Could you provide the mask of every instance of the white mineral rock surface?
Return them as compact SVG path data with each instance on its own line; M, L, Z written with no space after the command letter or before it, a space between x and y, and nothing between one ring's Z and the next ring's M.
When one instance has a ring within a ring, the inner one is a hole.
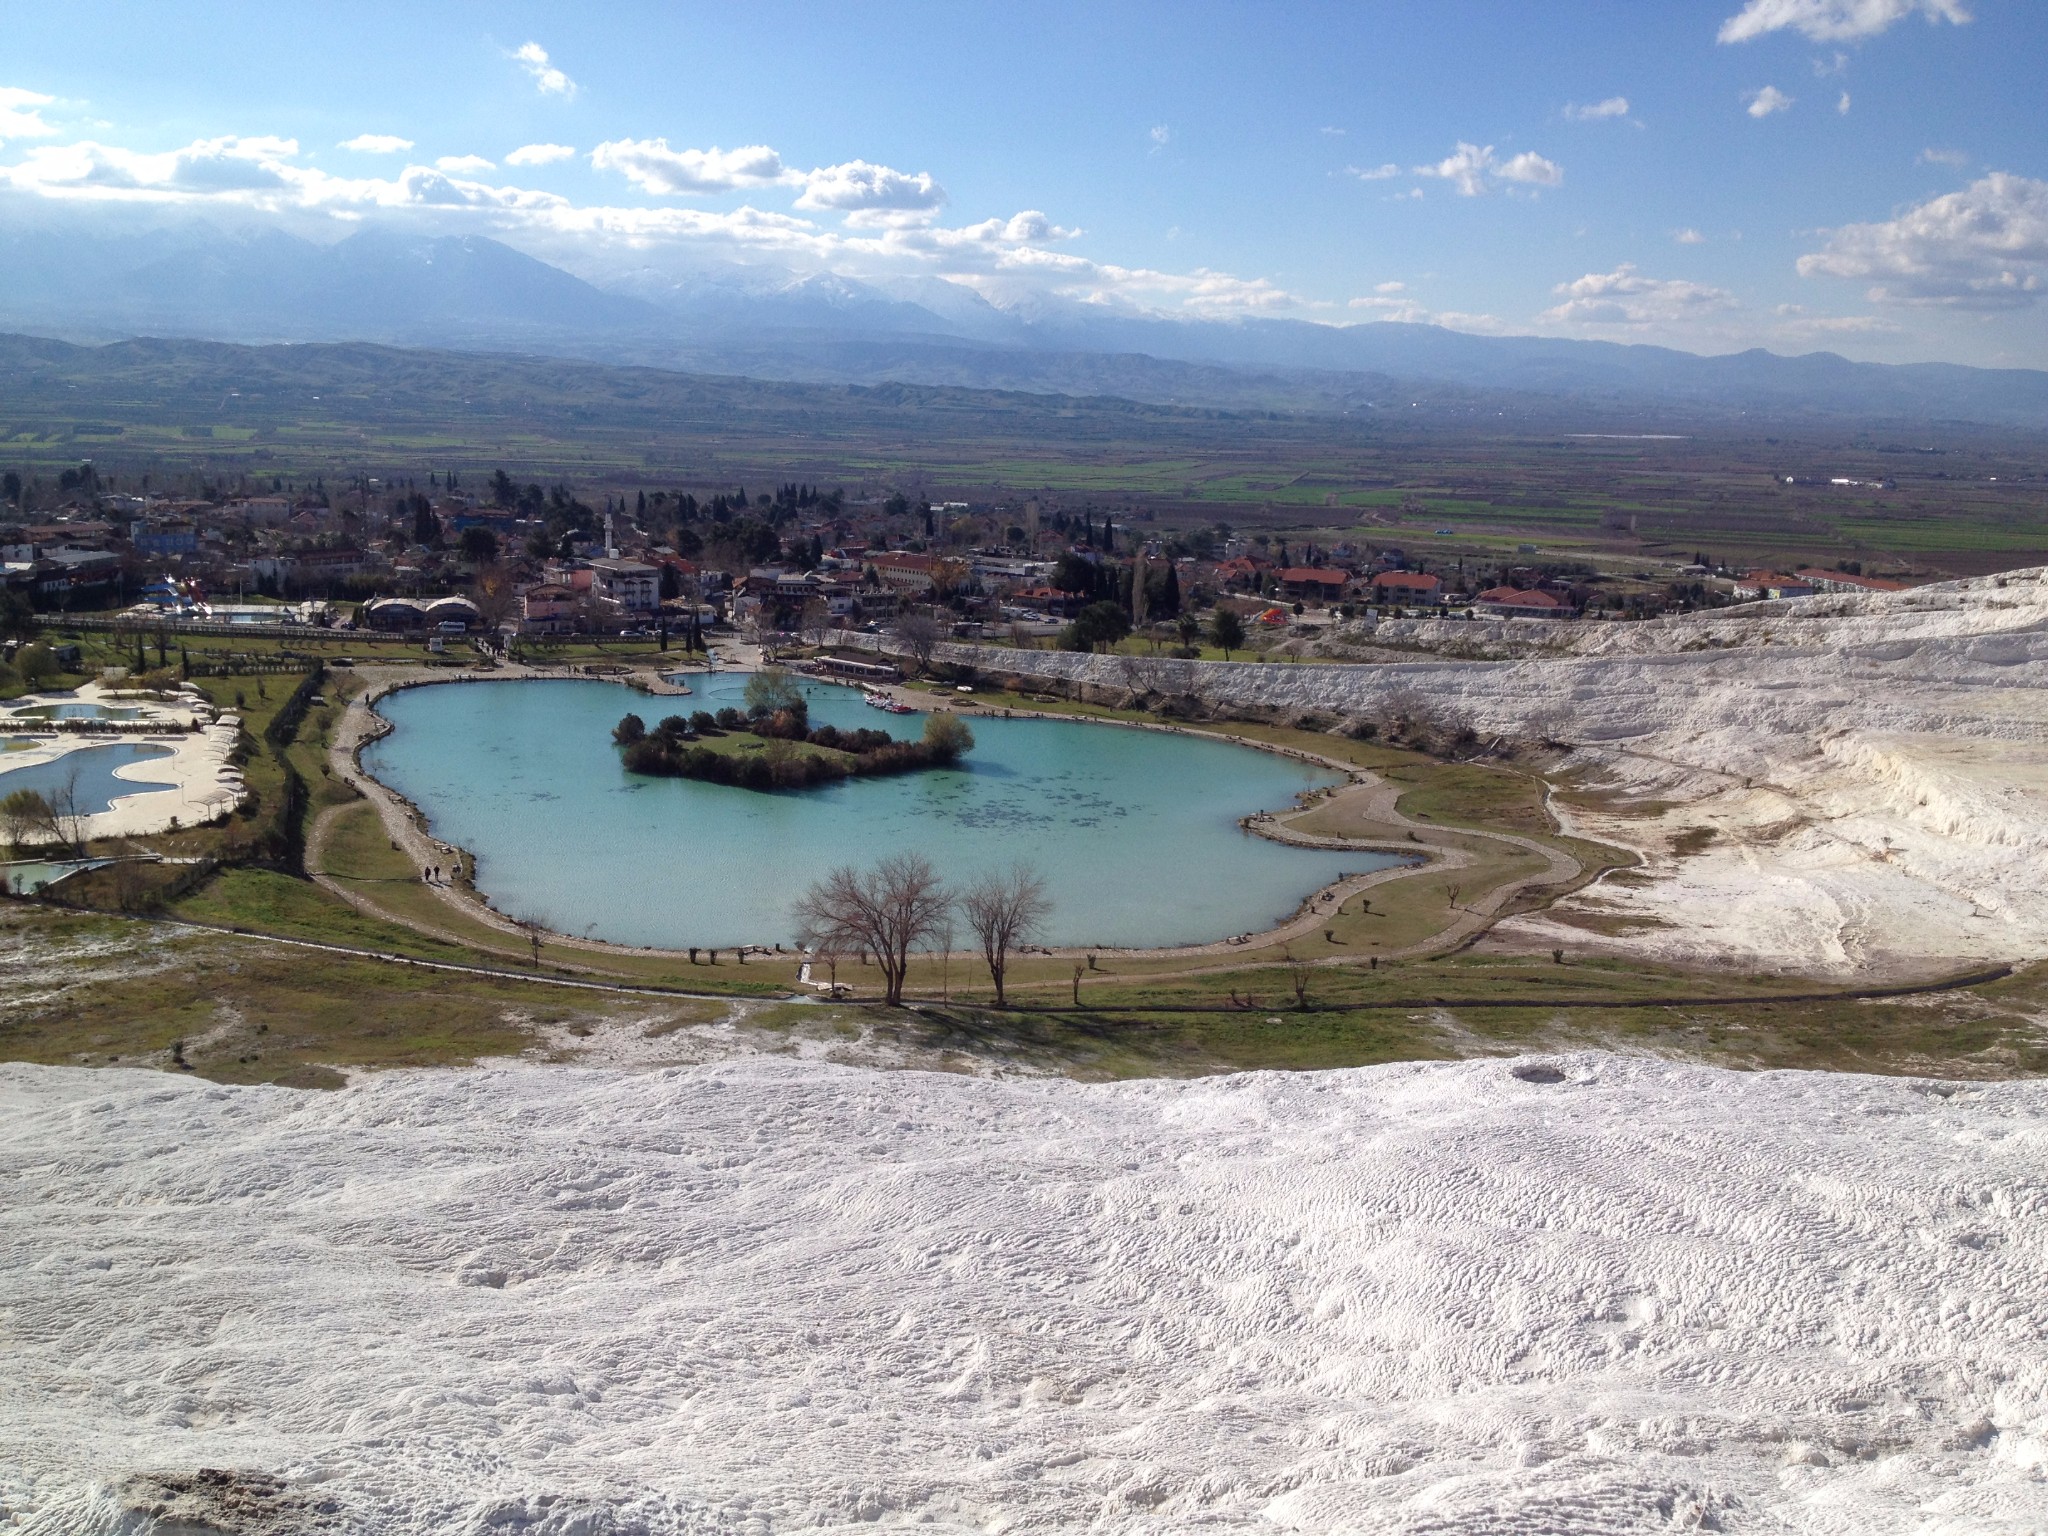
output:
M236 1088L135 1071L0 1067L0 1529L21 1532L625 1533L860 1529L1512 1533L1727 1531L2006 1533L2048 1530L2048 1087L1714 1070L1588 1055L1103 1086L880 1072L760 1060L638 1074L521 1066L379 1075L332 1094Z
M943 653L989 669L1089 681L1108 688L1373 723L1417 709L1490 738L1563 742L1575 766L1627 800L1618 813L1556 805L1567 830L1639 852L1643 867L1563 901L1557 910L1608 919L1606 935L1538 915L1502 926L1533 944L1609 948L1662 960L1843 975L1921 975L2048 953L2048 569L2032 569L1886 594L1750 604L1645 623L1472 623L1402 620L1377 625L1371 643L1409 647L1415 659L1383 664L1210 663L952 647Z

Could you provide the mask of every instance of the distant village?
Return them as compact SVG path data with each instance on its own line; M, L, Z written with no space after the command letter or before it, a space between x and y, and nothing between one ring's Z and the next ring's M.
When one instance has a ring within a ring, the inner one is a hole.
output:
M1517 562L1412 554L1391 544L1292 541L1223 525L1167 532L1138 515L1024 499L994 504L922 501L897 492L863 497L792 482L765 491L577 490L519 483L502 471L479 481L430 472L424 482L369 478L189 495L152 491L145 477L106 483L86 464L51 487L0 481L0 560L9 601L47 614L131 610L182 623L291 623L433 634L690 636L721 628L780 634L886 626L910 609L948 620L959 635L1058 635L1090 645L1148 625L1179 624L1198 611L1230 611L1250 632L1375 613L1432 613L1502 619L1624 618L1746 600L1900 588L1857 569L1727 570L1701 557L1651 580L1617 583L1524 544Z

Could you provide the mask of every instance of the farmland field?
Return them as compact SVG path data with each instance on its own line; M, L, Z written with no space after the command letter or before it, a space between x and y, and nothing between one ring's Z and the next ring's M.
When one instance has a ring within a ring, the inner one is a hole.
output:
M1770 423L1645 411L1622 437L1596 407L1546 401L1512 417L1481 418L1449 393L1402 412L1334 416L1164 407L1119 400L926 387L779 384L528 357L410 351L363 345L268 347L143 340L95 349L11 336L0 341L0 466L47 476L89 457L105 471L194 477L231 486L360 474L422 477L430 470L629 488L705 489L796 480L841 485L857 497L901 489L941 500L1058 502L1171 526L1220 522L1281 535L1351 536L1460 556L1537 546L1546 556L1616 561L1710 554L1719 560L1775 564L1847 558L1930 574L1962 574L2048 561L2048 438L1974 427L1864 428L1829 418Z

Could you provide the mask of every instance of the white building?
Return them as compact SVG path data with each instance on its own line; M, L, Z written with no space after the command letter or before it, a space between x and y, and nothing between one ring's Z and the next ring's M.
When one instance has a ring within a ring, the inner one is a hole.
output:
M651 613L658 608L660 600L660 583L658 567L634 560L608 557L589 560L593 588L599 599L622 610L637 613Z

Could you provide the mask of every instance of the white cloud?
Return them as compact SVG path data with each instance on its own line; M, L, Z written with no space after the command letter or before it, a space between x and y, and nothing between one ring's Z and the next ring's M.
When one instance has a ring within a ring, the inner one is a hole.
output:
M1412 299L1374 296L1349 299L1347 308L1368 314L1373 320L1396 323L1436 325L1449 329L1482 334L1506 334L1512 329L1495 316L1455 311L1433 311Z
M1514 156L1499 166L1495 174L1502 180L1531 185L1554 187L1563 184L1563 171L1557 164L1533 152L1524 152Z
M1449 180L1462 196L1475 196L1483 194L1494 181L1505 181L1540 186L1554 187L1563 184L1563 171L1556 163L1532 152L1523 152L1504 162L1500 161L1492 145L1482 146L1460 141L1450 156L1435 164L1415 167L1413 174Z
M496 169L495 163L476 154L456 155L436 158L435 165L439 170L455 175L472 175Z
M37 149L12 166L0 166L0 186L57 199L176 204L222 203L273 212L310 211L346 215L377 208L470 208L508 210L530 214L567 205L552 195L461 180L427 166L411 166L391 179L341 177L298 163L299 144L286 138L231 136L196 142L171 152L144 153L88 141Z
M1837 114L1847 115L1851 108L1851 95L1847 90L1843 90L1840 94L1837 105Z
M1774 311L1784 321L1778 328L1779 334L1793 339L1806 340L1819 336L1897 334L1902 328L1893 322L1869 315L1833 316L1813 316L1802 306L1794 304L1779 304Z
M1960 150L1943 150L1931 148L1924 148L1916 158L1916 163L1962 168L1969 163L1969 156Z
M1640 327L1691 320L1735 307L1735 297L1725 290L1682 280L1661 280L1642 276L1633 265L1626 262L1607 274L1590 273L1553 289L1563 302L1538 317L1546 323L1569 325Z
M855 162L806 175L789 171L771 149L677 152L658 142L603 145L603 161L651 185L723 190L747 182L801 188L845 216L841 227L828 229L800 215L746 206L724 212L673 206L584 206L556 193L488 182L428 165L410 165L391 177L343 177L302 162L292 139L228 137L154 154L89 142L36 148L0 168L0 189L51 199L233 208L288 218L323 217L354 222L373 215L430 229L488 233L548 259L588 263L610 249L641 265L665 251L697 261L707 254L778 261L796 269L869 277L931 274L987 291L1024 289L1137 313L1149 310L1220 315L1311 309L1307 300L1267 280L1208 269L1174 272L1095 261L1066 247L1082 234L1035 209L952 228L938 224L929 209L845 208L848 197L916 202L944 197L935 182Z
M1485 190L1485 176L1496 160L1492 146L1483 147L1461 141L1451 155L1433 165L1415 167L1415 175L1432 176L1451 181L1463 196L1477 196Z
M1382 295L1388 295L1397 294L1405 291L1407 285L1400 281L1386 281L1375 285L1375 293Z
M268 137L242 138L230 136L196 142L173 152L143 153L87 141L35 149L16 165L0 169L0 181L17 188L55 196L152 199L189 199L221 194L249 194L288 191L301 171L290 163L300 150L296 141Z
M1149 137L1155 150L1165 147L1171 140L1173 136L1171 128L1164 124L1159 124L1152 127L1149 131Z
M574 98L579 88L561 69L553 65L547 51L536 42L528 41L511 55L526 71L542 94Z
M513 166L534 166L552 163L571 158L577 153L572 146L549 143L533 143L516 148L505 156L506 163Z
M1784 29L1794 30L1814 42L1857 41L1878 35L1917 13L1933 26L1943 21L1958 25L1969 23L1972 16L1961 0L1749 0L1740 12L1723 23L1717 38L1723 44L1743 42Z
M603 142L590 153L593 167L617 171L642 190L657 195L722 193L744 188L798 184L805 179L788 168L773 149L759 145L739 147L727 152L719 148L672 150L664 137L647 140L628 139Z
M1884 222L1848 225L1831 232L1824 250L1799 258L1800 275L1869 280L1872 301L1905 305L1994 310L2031 306L2048 288L2048 182L2002 173L1991 173L1965 189L1937 197Z
M1375 167L1346 166L1345 173L1363 181L1375 181L1392 179L1402 174L1400 166L1391 162Z
M1332 137L1340 137L1345 136L1347 130L1341 127L1324 125L1318 130L1322 135Z
M1687 227L1674 232L1672 237L1675 243L1683 245L1698 245L1706 243L1706 238L1697 228Z
M1768 85L1746 95L1748 113L1752 118L1761 119L1790 109L1795 99L1772 85Z
M54 104L55 97L16 87L0 87L0 142L13 138L45 137L59 131L42 118L38 109Z
M1584 105L1569 103L1563 109L1564 118L1575 121L1595 121L1611 119L1626 118L1630 110L1629 100L1624 96L1614 96L1598 102Z
M365 133L341 142L337 147L353 152L371 154L394 154L407 152L415 147L414 141L394 135Z
M798 207L817 210L913 212L922 214L934 211L948 200L945 192L928 172L913 175L859 159L811 171L805 179L805 190L795 203Z

